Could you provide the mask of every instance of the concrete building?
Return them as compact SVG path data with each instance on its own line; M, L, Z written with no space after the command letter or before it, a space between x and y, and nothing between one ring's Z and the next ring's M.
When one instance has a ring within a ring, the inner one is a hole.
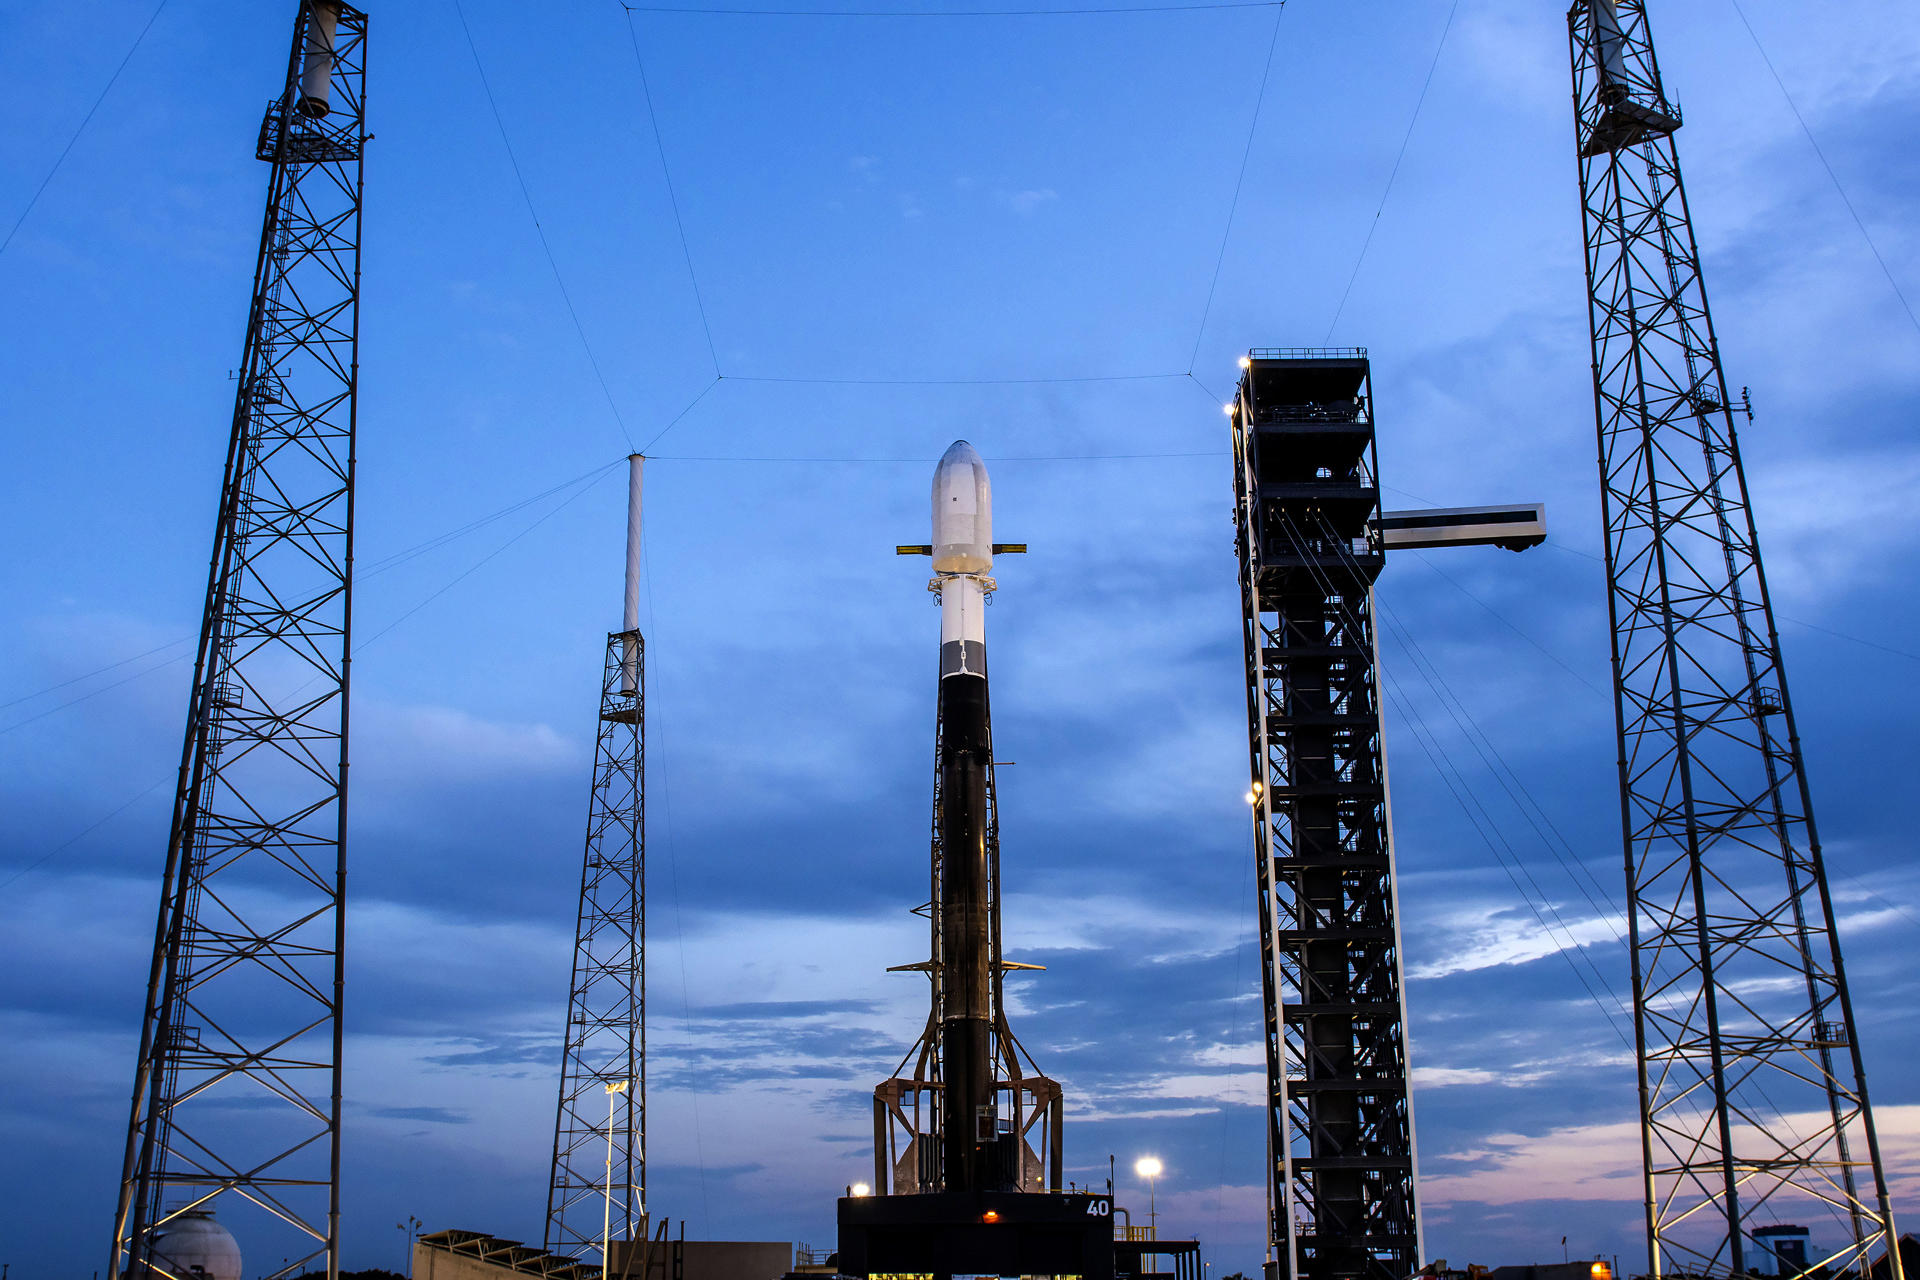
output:
M1754 1229L1751 1234L1756 1247L1749 1263L1764 1276L1796 1275L1806 1271L1811 1255L1810 1232L1807 1227L1793 1224L1774 1224Z
M614 1280L779 1280L795 1269L795 1251L791 1242L662 1240L645 1249L640 1242L615 1241L609 1249ZM420 1237L414 1249L413 1280L506 1280L510 1277L534 1277L538 1280L603 1280L599 1265L473 1231L452 1229Z

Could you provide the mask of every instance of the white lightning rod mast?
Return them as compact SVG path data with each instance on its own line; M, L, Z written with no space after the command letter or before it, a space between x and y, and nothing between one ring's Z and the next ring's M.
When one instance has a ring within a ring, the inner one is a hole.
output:
M622 692L630 696L638 690L638 646L639 594L642 551L641 534L642 475L644 456L638 452L627 456L630 465L623 622Z

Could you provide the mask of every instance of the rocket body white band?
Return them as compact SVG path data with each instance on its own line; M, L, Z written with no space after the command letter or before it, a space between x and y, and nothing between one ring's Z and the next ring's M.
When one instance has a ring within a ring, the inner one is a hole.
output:
M986 676L984 631L985 583L976 574L941 575L941 678L958 674Z

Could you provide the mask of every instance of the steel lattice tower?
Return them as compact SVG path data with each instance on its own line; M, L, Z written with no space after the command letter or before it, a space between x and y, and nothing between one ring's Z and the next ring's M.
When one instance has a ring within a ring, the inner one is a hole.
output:
M366 37L366 15L330 0L300 0L282 93L267 109L256 151L271 167L167 854L108 1276L176 1273L163 1244L169 1224L183 1213L231 1209L248 1217L229 1221L256 1255L289 1258L272 1276L298 1273L319 1262L337 1274L342 972L353 495Z
M1664 93L1641 0L1577 0L1569 14L1611 620L1651 1272L1741 1275L1756 1256L1749 1242L1757 1227L1817 1214L1846 1242L1808 1259L1808 1269L1862 1270L1876 1248L1885 1248L1896 1280L1901 1274L1892 1221L1803 762L1675 145L1680 116Z
M641 457L631 457L625 628L608 636L585 842L567 1027L563 1050L544 1244L549 1251L575 1257L600 1252L603 1234L624 1242L645 1235L647 1213L645 1197L644 916L644 643L638 625Z
M1364 350L1253 350L1231 409L1247 684L1268 1080L1270 1266L1281 1278L1399 1280L1419 1267L1413 1151L1399 945L1376 663L1372 586L1384 565L1368 358Z

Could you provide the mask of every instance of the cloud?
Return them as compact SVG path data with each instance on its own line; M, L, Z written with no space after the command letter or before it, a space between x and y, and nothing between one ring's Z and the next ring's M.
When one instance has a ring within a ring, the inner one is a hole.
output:
M367 1114L375 1118L386 1119L408 1120L439 1124L464 1124L470 1119L466 1112L443 1107L427 1106L390 1106L369 1108Z
M1412 1084L1418 1089L1435 1089L1460 1086L1493 1087L1519 1087L1538 1083L1550 1077L1546 1071L1505 1072L1484 1068L1416 1067L1412 1071Z
M1899 581L1906 550L1920 534L1920 510L1911 499L1920 482L1920 450L1886 449L1870 452L1810 454L1754 468L1749 474L1755 517L1761 528L1770 588L1790 608L1815 609L1857 588Z
M880 1007L878 1002L870 1000L789 1000L785 1001L746 1001L699 1007L692 1012L702 1021L746 1021L763 1023L812 1018L836 1014L877 1012Z
M454 707L396 703L364 695L356 697L354 712L355 764L365 771L377 771L383 783L472 782L495 778L517 778L576 770L587 760L587 747L542 723L522 723L491 719Z
M1444 1152L1422 1152L1422 1194L1431 1201L1471 1200L1497 1203L1557 1199L1635 1199L1640 1175L1640 1129L1636 1122L1560 1127L1540 1135L1493 1131L1475 1142Z
M559 1061L559 1046L564 1034L557 1026L552 1036L492 1041L472 1038L456 1042L470 1044L476 1047L423 1055L419 1061L434 1066L456 1068L476 1067L495 1068L533 1064L550 1067Z
M1429 926L1453 940L1440 957L1408 966L1408 980L1436 979L1487 969L1523 965L1563 951L1601 944L1618 945L1625 921L1612 917L1570 916L1563 912L1564 929L1548 930L1518 908L1504 903L1456 909Z
M1557 1127L1538 1133L1499 1131L1444 1152L1422 1149L1422 1196L1436 1204L1465 1201L1512 1205L1557 1200L1615 1200L1635 1204L1641 1195L1641 1128L1635 1121ZM1920 1189L1920 1105L1880 1106L1874 1112L1896 1200L1910 1196ZM1789 1217L1796 1211L1825 1220L1826 1209L1783 1192L1774 1196L1774 1212ZM1814 1133L1828 1122L1824 1113L1786 1115L1783 1126L1790 1132ZM1756 1150L1756 1132L1750 1126L1735 1124L1734 1150Z
M1000 198L1006 206L1016 213L1028 217L1043 206L1060 200L1058 192L1051 188L1038 188L1021 190L1003 193Z
M1002 903L1007 952L1041 954L1123 950L1147 965L1173 965L1230 954L1240 941L1242 922L1211 913L1155 903L1151 898L1116 892L1076 894L1019 892L1007 894Z

